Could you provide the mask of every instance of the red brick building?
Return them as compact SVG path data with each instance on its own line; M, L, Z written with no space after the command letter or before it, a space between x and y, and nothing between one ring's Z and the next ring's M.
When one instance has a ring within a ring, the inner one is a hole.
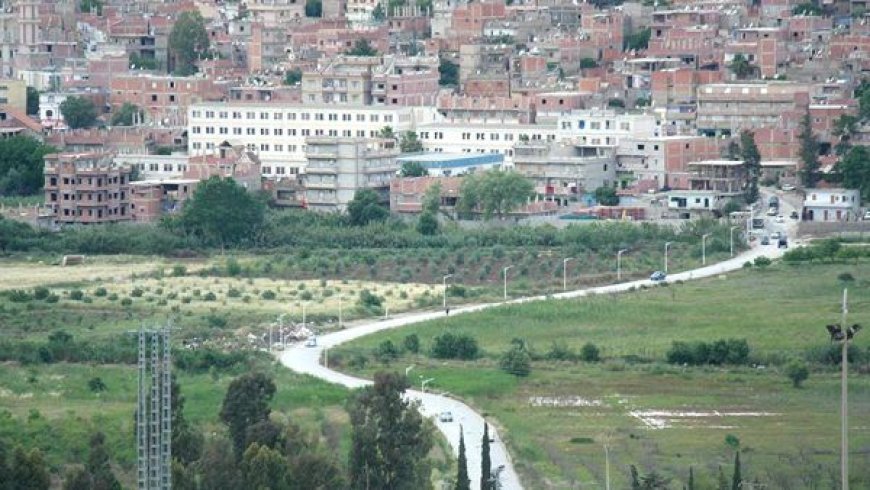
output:
M58 224L87 224L126 221L131 219L130 208L129 167L112 165L112 155L107 153L64 153L45 155L45 203L54 211Z

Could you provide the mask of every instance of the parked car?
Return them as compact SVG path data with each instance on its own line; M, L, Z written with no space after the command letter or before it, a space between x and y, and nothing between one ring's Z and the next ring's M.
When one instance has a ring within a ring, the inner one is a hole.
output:
M788 192L793 191L795 190L795 186L792 184L785 184L780 188L784 191Z
M650 279L652 281L657 282L664 281L666 278L666 274L662 271L655 271L655 272L651 274Z
M784 217L782 215L778 215L775 219L775 222L778 223L784 223L785 221Z
M777 215L778 211L778 209L774 207L770 207L767 212L768 217L769 216L773 216Z
M778 231L775 231L771 234L770 239L773 240L779 240L782 234Z
M783 234L779 239L778 242L778 248L788 248L788 245L787 236Z
M770 237L766 235L764 235L761 240L761 245L769 245L770 243Z
M870 220L870 210L866 211L863 217L863 220Z
M453 421L453 417L451 412L449 411L444 411L446 412L441 412L439 415L439 421L444 423L448 423Z
M316 347L317 345L317 338L313 336L308 338L305 344L306 347Z
M797 211L792 211L791 215L790 213L790 218L793 220L799 220L800 217ZM865 219L867 219L866 216Z

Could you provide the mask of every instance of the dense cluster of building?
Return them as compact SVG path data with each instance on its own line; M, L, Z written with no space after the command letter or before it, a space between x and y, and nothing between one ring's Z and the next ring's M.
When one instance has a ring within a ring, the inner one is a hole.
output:
M396 212L419 213L421 196L434 181L442 180L442 202L454 203L463 174L490 168L512 168L534 182L536 196L520 214L559 214L595 203L590 196L600 187L614 187L627 203L641 196L664 197L664 215L682 217L716 212L746 191L747 165L727 150L744 129L754 133L765 179L793 185L801 168L800 123L808 114L824 173L838 161L833 148L844 138L837 121L860 112L855 92L870 69L870 18L863 0L843 0L803 3L798 0L681 0L633 3L550 0L433 0L428 2L361 0L244 0L237 2L182 0L3 0L0 9L0 137L28 133L59 149L45 160L45 202L60 223L88 223L125 220L151 221L181 208L200 180L216 175L235 178L249 189L270 191L276 205L342 211L358 189L375 189ZM177 60L169 37L180 14L199 11L210 46L200 54L194 76L172 75ZM69 129L60 106L72 96L92 100L105 124L93 129ZM142 111L131 126L111 126L112 114L132 103ZM407 180L396 176L404 161L423 163L431 176ZM870 121L859 119L848 138L851 145L870 145ZM40 90L38 112L28 115L25 86ZM805 213L804 219L854 219L853 213ZM410 131L419 143L409 154L399 143Z

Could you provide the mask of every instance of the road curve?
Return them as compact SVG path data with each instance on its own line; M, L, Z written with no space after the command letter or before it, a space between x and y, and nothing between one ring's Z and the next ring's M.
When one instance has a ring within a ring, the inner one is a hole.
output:
M425 312L404 314L320 336L316 347L306 347L302 344L296 344L279 353L278 358L283 365L297 372L308 374L325 381L356 389L368 385L372 382L351 376L329 369L319 363L324 350L355 339L381 331L444 317L443 311ZM452 446L454 453L458 453L460 424L464 430L469 477L473 488L477 488L480 476L480 455L484 418L462 402L452 398L410 389L407 393L408 398L419 401L421 413L428 417L432 417L435 424ZM566 299L582 297L591 294L615 293L653 284L650 280L646 279L577 290L557 294L520 298L504 302L473 305L451 309L451 314L457 315L470 313L506 304L516 304L549 299ZM753 260L759 256L766 256L771 259L781 257L783 251L773 246L756 246L730 259L704 267L667 276L669 281L700 279L740 269L745 262ZM519 490L523 488L506 448L496 429L490 426L490 434L494 441L491 445L492 469L505 465L500 477L502 488L508 490ZM446 423L439 422L437 415L444 411L452 412L454 421Z

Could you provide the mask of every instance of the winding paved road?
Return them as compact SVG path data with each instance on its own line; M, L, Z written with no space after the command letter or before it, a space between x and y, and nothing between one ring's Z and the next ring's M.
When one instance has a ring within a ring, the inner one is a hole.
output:
M357 388L369 385L371 381L353 377L327 368L319 363L323 351L349 341L384 330L401 327L425 321L445 317L442 311L405 314L331 333L320 336L316 347L306 347L301 343L289 347L278 355L282 364L295 371L308 374L328 382L339 384L349 388ZM409 389L407 393L408 398L420 401L420 409L424 416L432 417L435 424L448 440L454 451L458 453L460 423L464 429L469 476L473 488L477 488L480 475L480 450L484 421L482 416L460 401L447 397ZM763 255L772 258L779 258L784 251L771 244L770 246L756 246L728 260L689 271L668 275L668 281L700 279L740 269L744 263ZM651 281L645 279L548 295L514 299L507 302L474 305L450 309L456 315L479 311L505 304L517 304L554 298L558 299L579 298L587 295L621 292L644 285L652 285ZM500 480L503 490L518 490L523 488L505 446L494 427L490 426L490 434L494 441L491 445L492 469L505 465ZM439 422L437 415L444 411L452 412L454 421L446 423ZM795 236L796 224L790 222L779 226L788 230L790 238ZM790 240L792 246L799 244ZM790 209L783 209L786 214Z

